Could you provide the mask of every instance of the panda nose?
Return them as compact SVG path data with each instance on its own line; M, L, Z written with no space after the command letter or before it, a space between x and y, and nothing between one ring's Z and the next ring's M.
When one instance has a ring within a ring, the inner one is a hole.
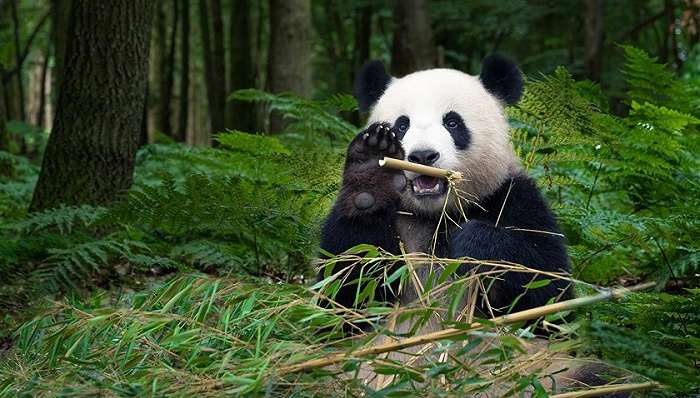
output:
M408 155L408 161L410 162L425 165L430 165L434 163L438 160L440 156L439 152L432 150L422 150L418 151L415 151Z

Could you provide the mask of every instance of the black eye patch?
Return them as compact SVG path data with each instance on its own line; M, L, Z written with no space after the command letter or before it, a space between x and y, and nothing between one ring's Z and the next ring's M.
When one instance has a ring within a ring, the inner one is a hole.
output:
M410 119L405 115L398 117L394 124L393 128L399 139L403 139L406 133L410 126Z
M453 111L451 111L443 116L443 125L447 131L451 134L454 143L457 149L462 150L466 149L471 142L471 134L464 121L460 115Z

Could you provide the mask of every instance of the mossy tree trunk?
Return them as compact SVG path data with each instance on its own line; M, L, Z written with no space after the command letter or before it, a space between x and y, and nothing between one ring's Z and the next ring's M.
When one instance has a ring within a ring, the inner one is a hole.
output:
M64 204L69 205L89 204L100 205L114 201L131 186L146 90L151 23L156 0L112 0L108 1L74 0L69 23L69 40L66 51L66 63L53 131L50 135L30 211L39 211Z

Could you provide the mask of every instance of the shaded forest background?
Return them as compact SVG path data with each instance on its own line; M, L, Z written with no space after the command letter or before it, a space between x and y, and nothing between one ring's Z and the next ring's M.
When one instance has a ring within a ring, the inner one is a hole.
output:
M142 142L155 140L161 134L180 142L209 146L212 134L227 128L250 132L280 133L282 127L271 121L260 107L227 99L229 92L252 87L276 93L293 92L304 98L324 99L335 93L350 93L353 73L369 57L384 60L398 77L414 70L438 66L477 73L482 59L491 52L503 52L518 60L525 74L551 73L558 66L565 66L576 78L597 81L613 102L626 90L618 70L624 58L618 44L631 44L643 49L679 72L684 68L698 39L698 4L691 0L609 1L514 1L502 4L485 1L323 1L205 1L157 1L152 23L147 101ZM7 120L31 124L37 131L51 131L61 79L71 1L3 0L0 4L0 61ZM12 140L26 152L34 151L30 136ZM1 144L5 149L10 144L4 136Z
M649 396L698 396L700 357L700 201L700 44L700 0L465 1L453 0L352 1L268 0L0 0L0 351L0 396L72 394L217 396L220 392L300 396L363 395L367 386L343 384L343 389L322 390L329 372L275 373L311 357L327 357L330 348L315 332L339 326L347 320L318 306L307 282L317 250L318 228L338 189L345 147L363 123L351 94L353 73L366 59L380 58L397 77L423 68L448 67L476 74L485 55L499 51L517 60L527 78L526 93L520 104L507 108L515 149L550 201L566 233L579 295L588 295L610 286L655 281L654 291L631 294L622 302L601 304L582 311L571 332L594 344L584 350L639 376L631 381L660 382L670 389ZM501 341L504 351L485 363L505 363L520 349L507 332ZM478 368L470 385L454 385L442 392L460 397L484 386ZM514 372L505 382L518 392L536 375ZM414 371L438 375L474 371L439 366ZM408 388L408 372L379 396Z

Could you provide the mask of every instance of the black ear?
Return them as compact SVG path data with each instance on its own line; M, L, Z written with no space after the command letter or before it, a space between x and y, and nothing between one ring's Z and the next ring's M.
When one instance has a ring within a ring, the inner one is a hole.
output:
M503 55L498 54L494 54L485 58L482 65L482 70L479 76L482 83L486 89L500 100L508 104L516 104L523 94L524 86L522 75L516 63Z
M372 106L377 102L386 89L390 82L391 78L386 71L383 64L378 60L371 60L366 62L356 73L354 83L354 95L358 103L359 109L364 112L369 111Z

